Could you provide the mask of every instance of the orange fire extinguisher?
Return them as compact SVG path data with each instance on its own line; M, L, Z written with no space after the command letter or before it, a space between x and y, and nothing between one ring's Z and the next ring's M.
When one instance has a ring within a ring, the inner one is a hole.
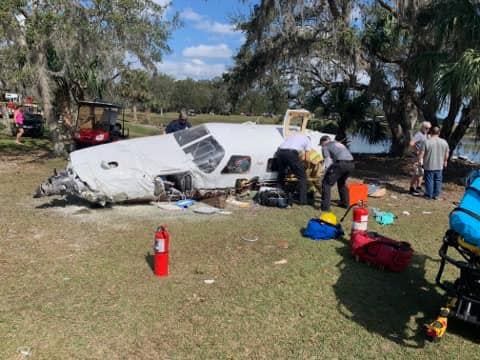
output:
M163 225L158 227L155 233L154 242L154 274L157 276L168 276L169 260L169 249L170 235L167 230L166 226Z

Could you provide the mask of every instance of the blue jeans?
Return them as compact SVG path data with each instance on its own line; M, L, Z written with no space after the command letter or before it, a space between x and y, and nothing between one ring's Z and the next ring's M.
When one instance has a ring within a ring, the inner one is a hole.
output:
M429 198L437 198L440 194L442 189L442 185L443 177L442 170L425 170L424 174L425 184L425 196Z

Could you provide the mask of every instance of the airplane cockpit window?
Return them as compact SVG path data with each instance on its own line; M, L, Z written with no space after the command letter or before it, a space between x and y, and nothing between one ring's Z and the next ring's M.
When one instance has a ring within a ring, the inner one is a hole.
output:
M205 173L210 173L214 171L224 157L225 153L224 149L221 146L212 136L206 138L187 147L183 149L186 154L191 154L193 158L193 162Z
M221 172L223 174L240 174L248 172L250 170L251 162L251 158L248 156L241 156L235 155L230 158L230 159L225 167Z
M181 147L191 142L201 138L209 134L209 133L208 129L204 126L200 125L202 126L196 126L191 128L178 131L173 134L176 140Z

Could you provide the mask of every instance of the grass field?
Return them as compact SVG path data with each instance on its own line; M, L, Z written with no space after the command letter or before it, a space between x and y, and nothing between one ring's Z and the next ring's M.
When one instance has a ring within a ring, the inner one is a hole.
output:
M445 298L434 284L438 263L438 251L452 205L462 195L462 188L447 183L444 201L430 202L408 196L403 192L407 178L399 172L391 172L391 188L386 198L372 201L371 206L393 211L400 217L394 226L382 228L370 220L370 228L397 239L410 241L415 249L414 262L404 273L396 274L382 271L354 261L350 255L347 239L317 242L303 238L299 230L318 212L310 207L295 207L287 210L266 208L234 209L231 216L182 215L174 217L152 206L117 206L111 209L94 209L67 203L61 199L31 199L34 188L65 161L48 157L46 142L30 139L25 147L17 147L6 137L0 139L0 239L0 359L21 359L20 349L25 346L33 359L388 359L480 359L478 328L452 321L447 334L440 344L425 343L421 326L436 315ZM154 277L150 268L152 239L156 225L167 223L171 233L171 275L163 279ZM393 163L380 163L379 169L399 170ZM356 176L365 176L370 168L362 164ZM242 240L242 236L260 238L253 243ZM343 228L351 228L349 215ZM287 264L275 265L280 259L287 259ZM207 279L215 279L211 286L203 282ZM337 215L344 213L341 209L333 208ZM410 211L410 216L401 215L404 210ZM138 133L149 130L139 127Z
M253 116L237 115L221 115L199 114L194 116L190 116L188 120L192 125L195 125L207 122L219 122L236 123L250 121L262 124L278 123L278 119L274 117ZM154 113L139 112L137 115L137 123L157 126L162 125L166 126L171 120L177 119L178 114L174 112L164 113L162 117L160 114ZM130 123L133 123L133 113L127 109L125 112L125 120Z

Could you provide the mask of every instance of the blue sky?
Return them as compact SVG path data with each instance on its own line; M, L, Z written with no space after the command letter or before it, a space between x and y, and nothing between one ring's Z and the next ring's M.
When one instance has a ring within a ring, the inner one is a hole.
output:
M170 75L176 79L184 79L188 77L195 79L210 79L219 76L233 64L232 58L244 41L243 33L234 30L231 24L231 17L241 14L247 15L250 11L250 6L258 1L252 0L244 2L237 0L172 0L167 11L167 17L179 12L183 26L174 32L169 44L173 53L165 55L162 63L158 65L159 71ZM168 0L157 0L156 3L168 3Z

